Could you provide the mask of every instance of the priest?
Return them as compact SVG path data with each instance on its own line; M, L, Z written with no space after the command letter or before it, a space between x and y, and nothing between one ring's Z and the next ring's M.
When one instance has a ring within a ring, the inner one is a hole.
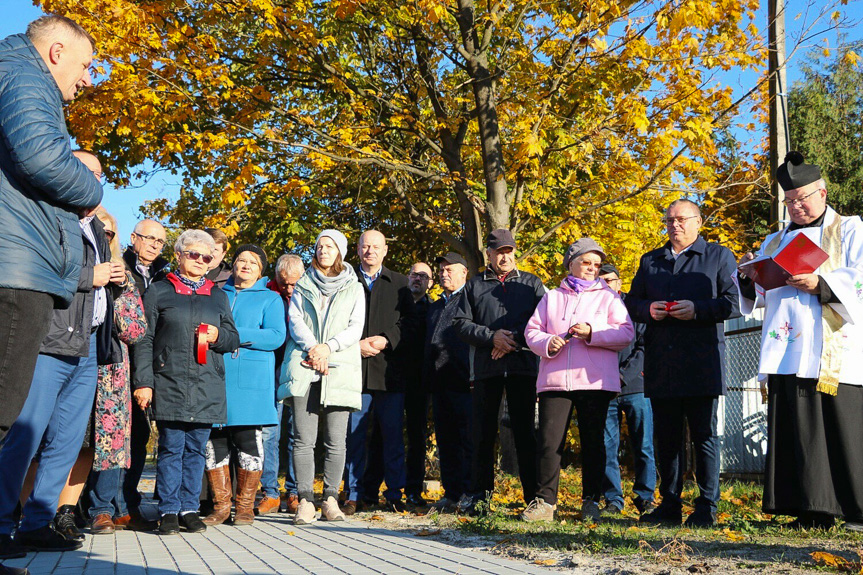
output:
M827 187L818 166L807 164L800 152L789 152L775 176L784 190L791 223L787 228L766 237L757 255L775 255L803 233L827 254L828 259L813 272L790 276L783 286L767 290L739 271L737 275L741 312L747 315L757 308L764 308L759 373L768 379L768 445L763 504L764 512L795 516L794 528L829 528L837 517L844 519L847 530L863 531L863 354L863 223L858 216L842 217L827 205ZM742 257L741 265L756 257L750 252Z

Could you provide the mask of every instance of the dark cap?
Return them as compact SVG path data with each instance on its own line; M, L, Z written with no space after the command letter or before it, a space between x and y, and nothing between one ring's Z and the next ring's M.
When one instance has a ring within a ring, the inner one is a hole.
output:
M816 165L806 164L803 154L798 151L791 151L785 156L784 163L778 167L776 174L776 178L781 187L786 191L797 189L817 181L822 178L819 166Z
M579 239L568 248L564 255L564 266L567 270L571 261L575 258L589 252L595 252L599 254L603 260L607 257L605 253L596 241L589 237L585 237Z
M468 264L464 257L457 253L453 252L449 252L443 256L436 257L435 263L438 264L445 262L449 264L460 264L467 268L468 268Z
M606 262L601 265L599 272L599 276L610 274L612 273L616 275L620 278L619 270L612 264Z
M509 247L516 248L516 244L513 236L510 230L502 228L491 231L487 236L486 243L487 248L498 249L505 247Z
M261 275L263 276L267 268L268 264L267 256L263 249L253 244L244 244L237 247L234 253L233 260L234 262L240 254L247 251L254 253L261 259Z

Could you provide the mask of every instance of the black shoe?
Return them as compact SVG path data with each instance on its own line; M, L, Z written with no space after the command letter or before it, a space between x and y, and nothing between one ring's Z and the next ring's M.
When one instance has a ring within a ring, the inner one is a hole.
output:
M170 513L168 514L162 515L158 531L160 535L170 535L179 534L179 520L177 514Z
M640 515L643 515L652 511L657 507L655 502L653 500L649 501L646 501L639 497L635 497L634 504Z
M58 510L54 518L54 527L56 531L68 539L75 541L85 541L85 536L77 527L75 519L75 506L71 505L63 505Z
M623 507L619 504L615 502L607 502L604 506L601 511L602 516L609 516L613 517L616 516L620 516L623 512Z
M207 527L205 523L201 519L198 513L194 512L186 513L182 514L179 520L188 533L197 533L206 531Z
M406 496L406 505L417 508L424 508L428 506L428 502L419 494L411 494Z
M784 528L797 530L820 529L827 530L835 525L835 518L831 515L820 513L807 513L801 515L793 521L785 525Z
M408 510L405 504L401 499L397 500L387 500L386 506L386 510L389 511L399 513L404 513Z
M5 566L0 563L0 575L30 575L30 571L26 568L18 568Z
M26 557L27 549L22 546L18 543L9 535L0 535L0 559L12 559L21 558Z
M709 510L710 509L696 507L695 511L687 517L684 526L690 528L706 528L716 526L716 514Z
M82 547L82 542L75 540L70 540L60 533L54 530L53 525L47 525L37 529L26 531L19 530L16 535L15 541L30 551L51 552L61 552L75 550Z
M656 525L662 524L679 526L682 520L682 513L679 507L668 505L660 505L648 513L642 514L639 521L642 523Z

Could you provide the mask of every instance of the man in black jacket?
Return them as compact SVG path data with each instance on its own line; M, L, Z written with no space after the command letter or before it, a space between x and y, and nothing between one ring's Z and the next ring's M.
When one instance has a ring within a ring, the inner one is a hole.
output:
M478 501L489 496L494 489L494 448L498 432L498 414L504 391L511 425L525 501L533 501L536 488L536 454L535 419L538 358L526 346L524 331L529 319L546 290L538 276L517 269L515 258L515 242L511 232L505 229L496 229L487 235L488 268L479 276L472 278L466 285L454 324L462 339L471 345L470 378L473 383L473 460L471 496L462 498L458 508L473 511Z
M619 464L620 424L625 413L634 462L635 480L633 485L634 503L639 512L643 514L652 510L656 483L656 474L653 444L653 420L650 402L644 395L643 367L644 363L644 337L646 326L642 323L635 323L636 337L628 347L618 353L620 373L621 393L610 402L605 427L606 468L604 481L605 513L615 515L623 512L624 504ZM600 278L625 299L626 295L620 292L621 282L618 271L611 263L604 263L600 269Z
M374 483L380 476L380 469L370 469L369 480L363 479L366 472L366 442L370 421L380 427L382 443L382 466L387 488L384 494L388 508L402 513L406 508L402 500L402 490L405 484L405 455L403 435L404 392L405 384L399 348L403 330L409 327L413 304L406 277L382 266L388 248L383 234L375 230L367 230L359 238L358 251L361 262L357 269L357 276L364 289L366 300L366 318L360 347L362 356L363 396L362 409L351 414L346 449L346 499L343 509L347 515L353 514L362 503L377 503L378 497Z
M426 323L425 346L425 356L422 364L423 388L431 390L436 440L439 455L441 480L445 495L432 507L441 512L454 509L461 497L470 492L470 474L472 455L471 427L472 409L469 375L469 362L470 346L460 338L453 324L453 320L459 309L468 275L467 262L461 255L452 252L437 258L439 282L443 290L443 296L429 306Z
M664 246L643 255L625 303L633 321L646 324L644 379L645 395L650 398L655 419L663 423L656 428L655 443L662 501L657 508L641 517L641 522L679 525L682 518L682 508L684 421L688 422L691 439L695 446L696 476L699 492L694 511L685 521L688 527L706 527L714 525L719 493L720 442L717 433L717 415L719 396L724 394L724 321L739 315L737 290L732 280L737 264L731 250L706 241L698 234L702 221L699 207L690 200L680 199L669 204L665 219L669 240Z
M69 540L52 528L60 494L79 452L94 398L97 381L97 364L109 364L121 360L113 352L110 339L113 326L113 304L110 292L105 287L110 281L118 285L126 280L122 264L110 262L110 248L101 222L93 214L94 210L83 210L80 222L84 245L84 259L77 292L69 308L54 311L48 334L42 342L29 395L17 420L10 429L0 453L0 524L0 556L11 556L17 548L41 551L65 551L82 547L79 541ZM32 492L23 509L23 519L13 542L8 538L15 527L13 516L29 465L41 444L41 455ZM78 156L94 173L101 172L98 161L92 154L77 152Z
M131 236L131 243L124 253L123 258L126 267L131 273L142 297L152 283L166 277L169 270L169 262L160 255L166 240L166 232L163 226L155 220L146 219L137 223ZM142 498L138 490L138 486L145 465L147 453L146 448L150 437L151 431L147 418L136 402L132 402L130 445L130 464L123 481L123 493L131 517L130 528L145 530L153 527L153 523L144 520L139 509ZM135 374L134 355L134 346L130 346L129 352L130 364L130 373Z

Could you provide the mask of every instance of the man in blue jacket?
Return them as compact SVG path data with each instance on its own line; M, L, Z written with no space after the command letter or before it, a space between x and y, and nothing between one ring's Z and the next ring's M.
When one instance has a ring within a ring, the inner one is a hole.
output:
M725 393L724 370L724 320L739 316L737 292L731 276L736 272L736 261L730 249L706 241L699 234L702 218L698 206L690 200L680 199L669 204L665 219L669 240L664 246L643 255L625 303L633 321L647 324L645 340L644 379L645 395L650 398L655 420L663 423L656 428L655 442L662 500L660 506L640 518L644 523L681 525L682 511L684 421L688 422L690 436L695 448L695 472L700 494L695 500L695 510L686 520L687 527L708 527L715 524L719 490L719 466L720 444L717 432L718 397Z
M41 342L47 334L53 307L68 307L76 291L82 264L83 247L78 219L78 210L98 206L102 197L101 184L81 161L73 157L63 111L63 101L72 101L79 89L91 85L89 70L95 45L91 36L74 21L59 16L46 16L30 23L26 34L11 35L0 42L0 231L0 316L3 320L0 324L0 440L4 437L18 415L27 397Z

